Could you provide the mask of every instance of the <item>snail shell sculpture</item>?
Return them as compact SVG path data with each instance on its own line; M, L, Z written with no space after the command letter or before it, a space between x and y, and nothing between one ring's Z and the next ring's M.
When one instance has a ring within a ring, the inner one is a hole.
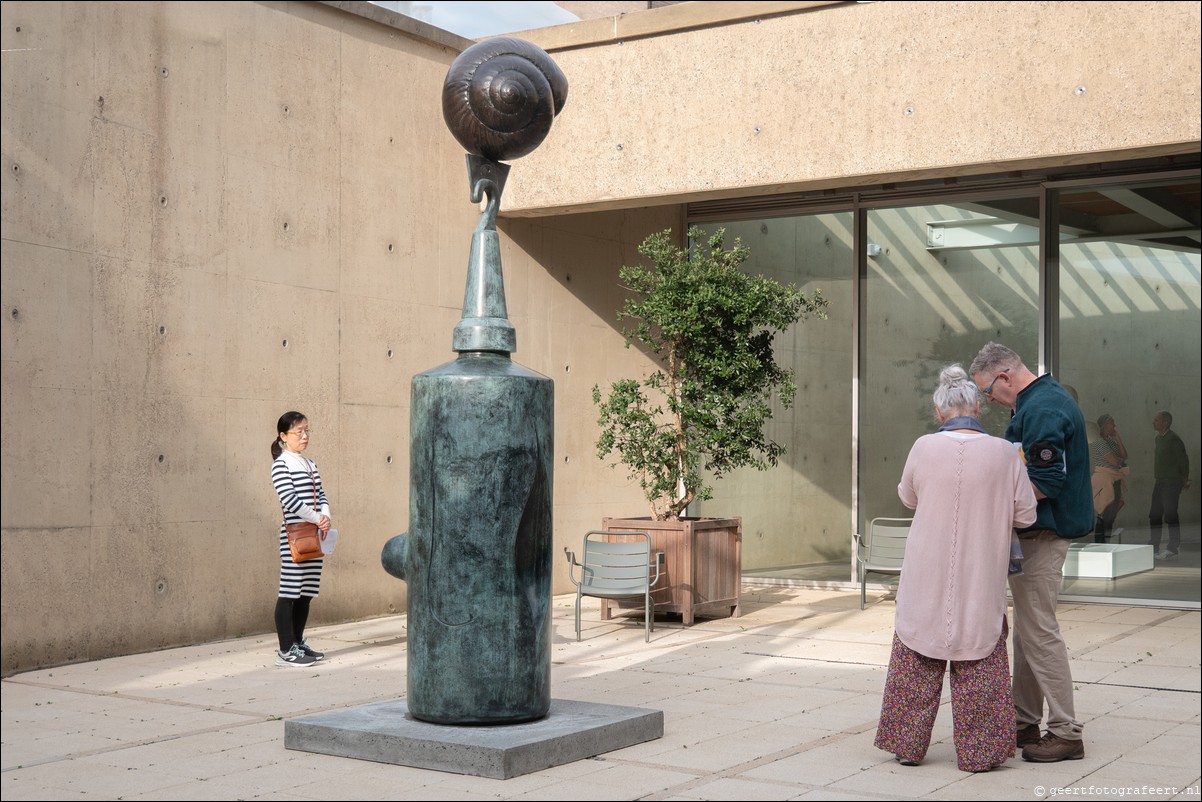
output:
M468 48L454 60L445 79L442 98L444 118L452 134L468 152L496 161L512 160L527 155L537 148L549 133L553 119L563 108L567 95L567 78L543 49L523 40L509 37L499 37L481 42Z

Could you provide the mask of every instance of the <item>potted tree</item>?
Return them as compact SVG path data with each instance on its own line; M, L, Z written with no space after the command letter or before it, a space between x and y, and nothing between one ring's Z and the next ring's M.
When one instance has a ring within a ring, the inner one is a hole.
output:
M817 289L809 298L798 288L741 270L750 251L739 239L726 250L722 228L710 235L695 226L687 232L693 247L678 249L668 230L650 235L638 249L651 265L623 266L618 275L631 294L617 318L633 322L623 330L628 346L635 342L648 349L661 365L647 377L614 381L606 395L595 385L592 397L599 410L598 457L623 463L643 490L651 509L648 517L603 519L607 531L650 531L654 550L664 552L666 577L656 594L656 611L681 612L685 625L691 625L695 614L727 609L738 616L741 561L741 518L690 518L685 513L692 502L713 497L705 476L719 478L733 469L751 466L760 470L776 465L785 448L765 435L774 396L784 408L791 405L796 389L793 373L774 362L774 336L806 316L825 318L826 300ZM602 618L609 618L609 605L602 603Z

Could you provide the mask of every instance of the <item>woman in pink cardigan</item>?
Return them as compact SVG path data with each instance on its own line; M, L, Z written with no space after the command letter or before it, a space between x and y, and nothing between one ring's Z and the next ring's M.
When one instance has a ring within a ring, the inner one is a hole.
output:
M920 437L910 451L897 492L905 506L915 510L896 598L895 633L875 746L893 754L903 765L917 765L926 755L940 702L944 673L950 660L953 724L958 768L977 773L999 766L1015 754L1015 720L1007 653L1006 592L1012 530L1035 522L1036 498L1015 444L988 435L979 423L979 389L960 365L945 367L933 398L940 431Z

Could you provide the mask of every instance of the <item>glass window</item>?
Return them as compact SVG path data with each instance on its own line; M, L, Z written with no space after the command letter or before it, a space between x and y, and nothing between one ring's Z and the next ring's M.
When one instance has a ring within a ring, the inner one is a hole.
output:
M1200 457L1200 328L1199 183L1196 177L1187 180L1099 185L1057 192L1062 237L1059 246L1059 373L1063 382L1075 388L1094 442L1107 438L1106 449L1126 452L1117 472L1097 459L1093 472L1099 523L1094 537L1073 543L1066 565L1064 595L1195 602L1199 601L1199 489L1196 482L1187 488L1173 482L1169 445L1179 436L1195 477ZM1165 409L1173 416L1168 435L1160 436L1154 427L1154 418ZM1175 555L1168 559L1156 557L1152 543ZM1175 506L1179 523L1171 523Z
M776 338L776 359L795 371L799 391L789 409L777 407L769 424L769 436L787 447L777 467L762 472L747 468L714 481L714 499L692 505L691 514L743 517L742 565L745 575L802 578L801 566L836 562L838 579L847 579L851 510L851 425L853 294L852 216L850 212L735 222L703 224L707 231L725 227L728 246L737 236L750 248L745 270L796 285L808 294L819 289L829 302L827 320L805 319Z
M860 397L859 526L876 517L908 517L912 514L898 499L897 486L909 451L916 438L937 429L931 397L942 368L956 362L967 368L984 343L994 339L1017 351L1031 365L1038 365L1038 201L1037 197L873 210L867 213L867 272L864 295L861 392ZM1009 420L1005 410L993 405L982 405L982 422L990 432L1000 436Z
M1199 466L1202 456L1202 358L1200 184L1197 172L1176 174L961 193L902 207L892 199L866 201L859 314L854 307L853 211L721 223L751 247L747 269L821 291L831 300L830 321L805 321L778 340L778 358L795 369L800 387L793 408L779 410L771 425L772 437L790 449L778 469L763 473L747 470L715 482L715 499L694 505L693 514L744 517L744 576L769 581L846 581L851 573L851 525L861 532L873 517L909 517L895 490L912 442L936 428L931 398L941 368L954 362L967 366L990 339L1010 346L1036 371L1047 364L1079 399L1099 459L1100 419L1126 452L1122 475L1094 484L1107 503L1094 505L1101 522L1094 536L1074 543L1065 564L1064 597L1197 605L1202 594L1202 537ZM1172 488L1166 447L1179 437L1194 480ZM1047 245L1049 272L1041 283L1041 201L1059 226L1057 242ZM1002 436L1010 415L997 405L984 404L981 421L991 433ZM854 433L851 424L852 386L858 387L859 419ZM859 376L851 371L858 329ZM1165 436L1163 411L1173 418ZM856 448L858 475L851 476Z

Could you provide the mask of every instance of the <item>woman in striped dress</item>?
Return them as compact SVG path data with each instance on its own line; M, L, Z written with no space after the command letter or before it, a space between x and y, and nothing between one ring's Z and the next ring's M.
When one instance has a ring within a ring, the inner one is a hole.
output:
M281 416L277 424L277 437L270 447L273 458L271 477L283 511L283 520L279 528L280 578L275 620L279 642L276 665L307 667L324 658L324 654L309 647L303 637L312 598L318 596L324 559L318 559L297 563L292 561L285 528L287 524L306 522L315 523L324 534L330 530L330 508L315 463L301 455L310 442L310 427L307 419L302 413L291 411Z

